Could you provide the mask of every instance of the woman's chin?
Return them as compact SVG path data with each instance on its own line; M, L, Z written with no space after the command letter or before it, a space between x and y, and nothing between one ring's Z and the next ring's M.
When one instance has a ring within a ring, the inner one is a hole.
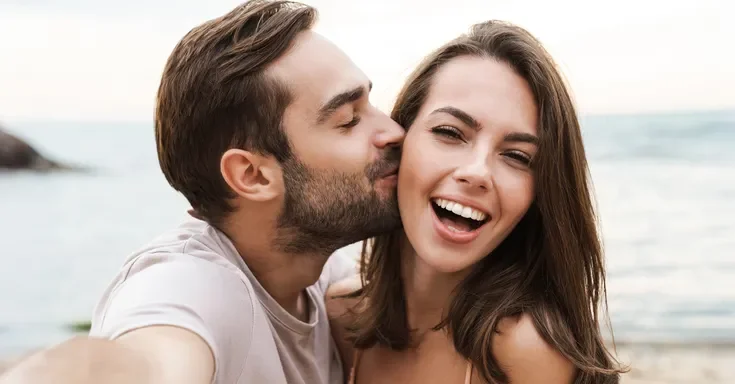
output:
M443 251L436 249L424 249L423 252L417 250L417 261L432 270L438 273L453 275L465 271L474 264L472 260L468 258L466 254L462 255L457 252Z

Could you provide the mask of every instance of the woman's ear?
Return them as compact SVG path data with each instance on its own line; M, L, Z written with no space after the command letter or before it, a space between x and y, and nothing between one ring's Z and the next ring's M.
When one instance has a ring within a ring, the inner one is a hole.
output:
M252 201L266 201L274 199L282 193L282 187L280 167L275 159L257 154L252 152L240 149L230 149L225 152L221 158L220 167L221 173L225 181L234 193L241 197L245 198Z

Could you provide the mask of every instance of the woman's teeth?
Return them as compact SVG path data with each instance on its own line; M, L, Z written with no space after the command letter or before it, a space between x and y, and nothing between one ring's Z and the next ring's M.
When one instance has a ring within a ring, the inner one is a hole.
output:
M442 199L433 199L434 203L438 206L457 215L461 216L465 218L470 219L477 221L484 221L488 214L477 210L473 208L464 206L459 203L448 200Z

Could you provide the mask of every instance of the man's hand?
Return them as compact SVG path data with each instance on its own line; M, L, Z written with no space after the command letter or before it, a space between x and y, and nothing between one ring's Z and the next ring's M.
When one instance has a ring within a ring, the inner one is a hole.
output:
M211 352L206 343L192 332L179 328L167 326L155 326L132 331L114 341L103 339L83 337L74 338L55 347L34 354L22 360L0 377L0 384L24 384L49 383L68 384L104 383L108 384L137 383L163 383L204 384L211 383L214 371L214 360Z

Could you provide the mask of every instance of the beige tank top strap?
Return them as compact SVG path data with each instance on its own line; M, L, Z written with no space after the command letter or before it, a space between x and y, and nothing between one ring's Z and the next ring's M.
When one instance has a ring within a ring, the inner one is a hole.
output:
M465 377L464 384L471 384L472 374L473 370L473 366L471 361L468 361L467 366L466 373Z
M362 353L362 349L356 349L353 358L353 362L352 367L350 371L350 375L348 380L348 384L356 384L356 376L357 370L359 363L360 358Z

